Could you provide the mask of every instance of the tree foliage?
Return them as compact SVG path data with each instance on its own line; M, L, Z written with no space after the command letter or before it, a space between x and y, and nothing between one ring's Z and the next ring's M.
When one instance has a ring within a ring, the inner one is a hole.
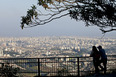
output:
M21 24L22 29L28 27L32 27L40 25L43 25L52 21L68 15L73 19L75 19L77 21L84 21L86 24L86 26L95 26L93 25L100 27L100 30L105 33L108 32L116 30L116 0L38 0L38 1L37 5L33 5L27 12L27 15L22 17ZM39 7L42 7L46 10L44 11L39 10ZM42 13L43 12L45 13Z
M18 77L17 74L17 73L20 69L19 68L15 68L11 66L10 65L8 62L7 64L3 66L0 70L0 77Z

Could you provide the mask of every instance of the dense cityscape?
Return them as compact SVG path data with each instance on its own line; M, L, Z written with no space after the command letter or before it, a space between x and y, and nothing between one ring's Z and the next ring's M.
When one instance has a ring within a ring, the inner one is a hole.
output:
M114 38L101 38L103 39L95 37L94 38L86 37L69 36L55 36L49 37L51 36L47 36L45 37L19 37L21 38L15 37L1 37L0 40L0 54L1 52L0 56L5 57L9 57L14 58L19 57L26 58L30 57L34 58L37 57L35 58L46 57L68 57L85 56L89 56L90 53L93 45L97 46L99 45L103 46L103 48L107 51L105 52L109 55L113 55L111 54L115 55L116 53L115 54L116 46L116 39Z

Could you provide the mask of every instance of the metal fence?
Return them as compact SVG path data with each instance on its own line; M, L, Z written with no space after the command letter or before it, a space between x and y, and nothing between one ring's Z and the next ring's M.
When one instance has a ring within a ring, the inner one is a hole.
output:
M11 68L17 68L21 69L16 72L18 72L18 76L22 77L26 77L41 76L79 76L77 77L84 75L94 73L94 69L92 59L91 57L49 57L45 58L0 58L0 69L3 69L4 66L10 64L8 65L13 67ZM116 69L116 57L115 55L111 55L109 56L108 57L108 62L107 67L108 71L112 69Z

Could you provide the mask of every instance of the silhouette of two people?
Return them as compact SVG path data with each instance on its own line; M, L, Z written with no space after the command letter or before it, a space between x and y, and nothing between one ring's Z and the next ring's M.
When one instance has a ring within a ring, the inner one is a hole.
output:
M105 51L102 47L103 46L97 46L99 47L94 46L92 47L92 51L90 55L92 58L93 56L93 62L95 69L95 73L98 74L99 72L99 68L100 66L101 70L104 70L104 74L106 74L106 70L107 58ZM101 66L101 63L103 63L103 66ZM97 48L98 48L98 49L97 50Z

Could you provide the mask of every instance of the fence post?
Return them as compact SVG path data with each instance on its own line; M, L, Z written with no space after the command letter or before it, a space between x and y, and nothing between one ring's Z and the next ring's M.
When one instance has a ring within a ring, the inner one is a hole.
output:
M78 64L77 62L78 66L78 77L80 77L80 72L79 61L79 57L77 57L78 62L77 60Z
M38 77L40 77L40 59L38 57Z

